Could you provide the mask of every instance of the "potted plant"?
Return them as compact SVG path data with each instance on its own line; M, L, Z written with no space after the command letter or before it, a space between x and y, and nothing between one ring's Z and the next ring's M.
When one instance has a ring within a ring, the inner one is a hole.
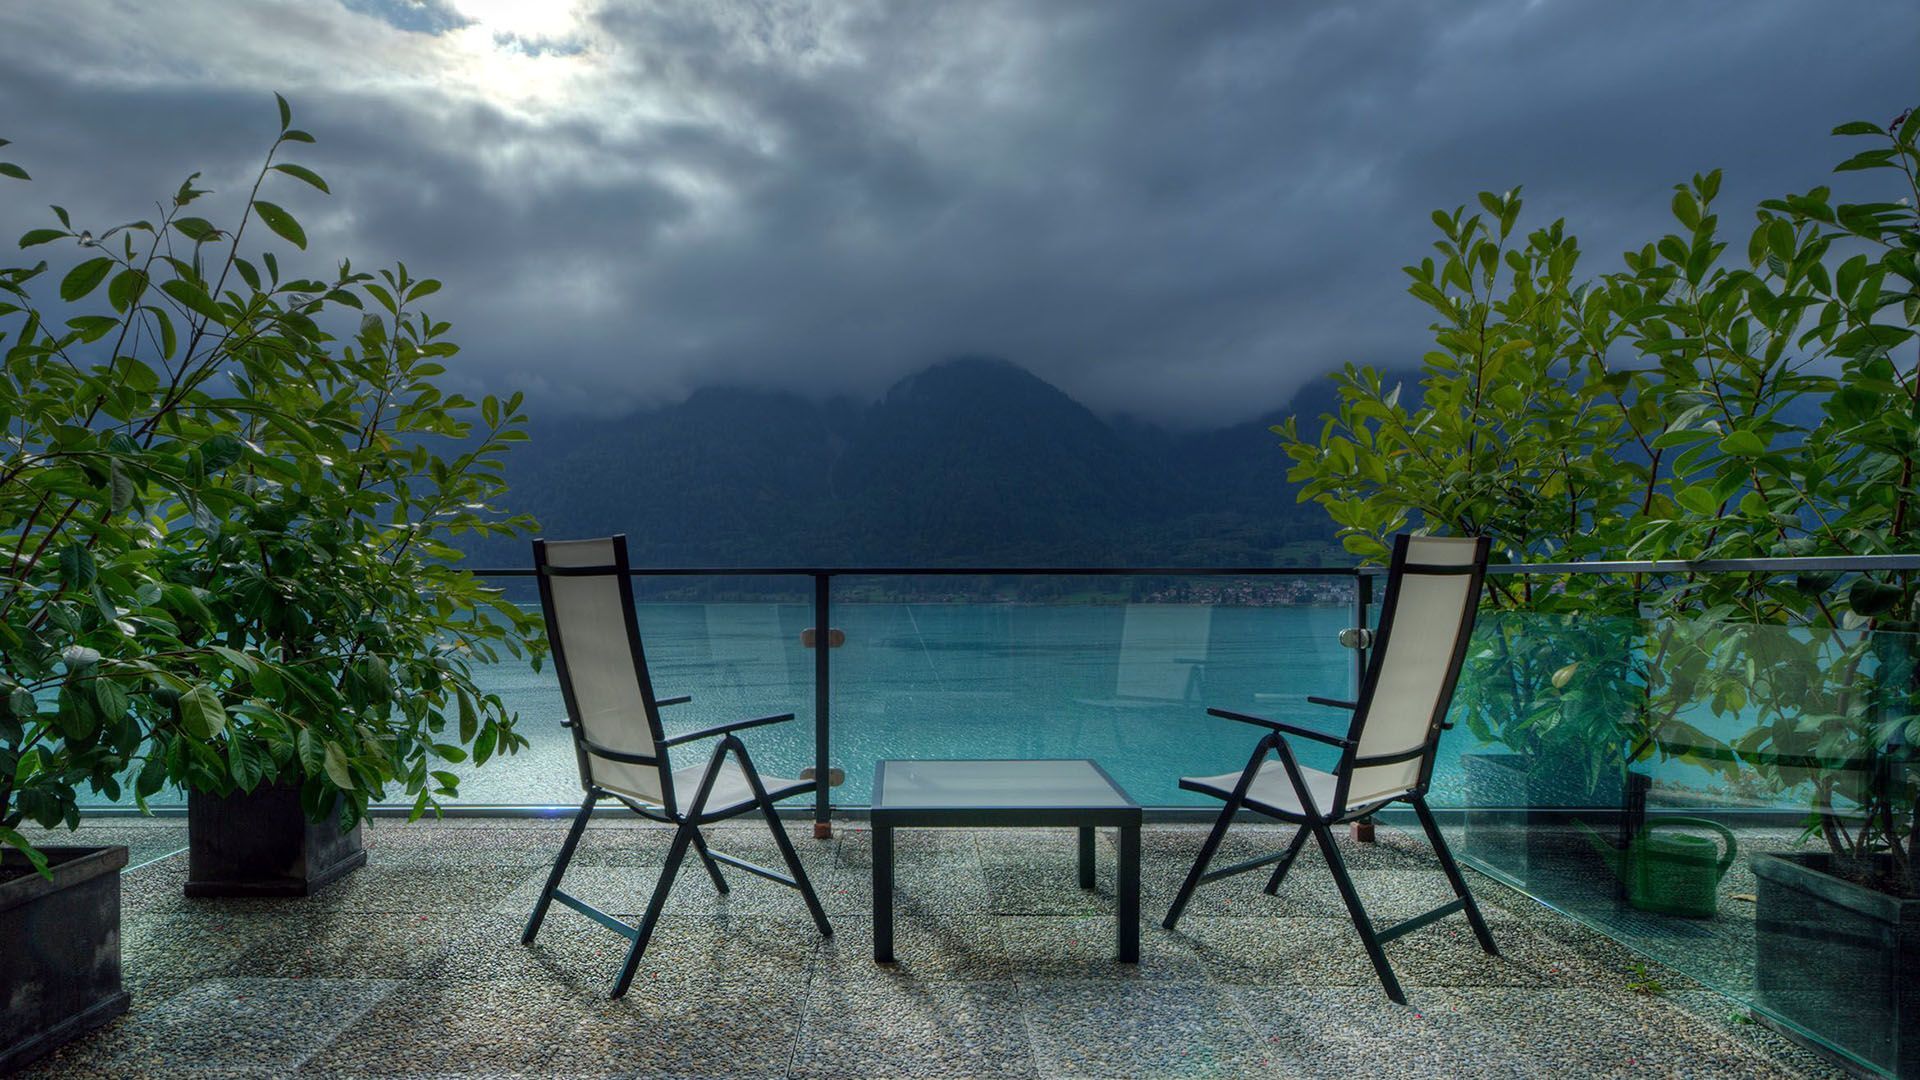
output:
M1892 182L1870 202L1840 203L1825 186L1761 203L1743 245L1726 239L1715 206L1722 178L1709 171L1673 188L1674 231L1625 252L1623 270L1576 280L1577 246L1560 222L1517 238L1515 193L1481 195L1482 214L1437 213L1439 256L1408 267L1412 293L1436 312L1435 349L1422 358L1419 399L1370 368L1340 372L1341 403L1313 437L1281 427L1304 497L1322 503L1354 554L1378 558L1386 534L1411 526L1490 535L1508 562L1628 558L1712 560L1791 555L1912 554L1920 506L1920 113L1908 110L1888 124L1845 123L1834 134L1873 141L1834 171L1876 174ZM1899 1075L1918 1075L1913 943L1914 775L1909 749L1920 741L1910 651L1920 626L1920 584L1910 572L1866 576L1699 573L1491 579L1481 646L1459 702L1476 733L1520 754L1539 754L1564 726L1594 762L1681 758L1747 787L1764 778L1778 797L1811 796L1810 830L1827 848L1814 856L1756 856L1758 1006L1820 1043ZM1618 648L1565 650L1553 615L1628 624ZM1744 735L1711 739L1688 720L1701 711ZM1593 678L1589 700L1569 712L1563 692Z
M263 197L270 183L325 193L325 180L282 155L313 138L295 127L282 99L279 135L229 229L193 214L203 192L190 177L165 202L161 219L88 230L56 206L52 222L21 237L23 248L47 245L65 262L0 268L0 536L9 563L0 580L0 846L11 850L0 908L0 943L22 940L17 918L32 919L31 939L90 941L95 956L117 955L116 859L37 850L20 826L77 827L81 792L141 804L168 785L222 797L278 783L296 790L305 818L356 826L371 801L405 797L418 817L458 790L448 765L524 746L504 703L475 686L471 665L505 651L542 648L531 620L455 565L447 534L520 530L526 522L498 512L500 455L522 435L518 399L471 402L432 386L453 346L417 305L438 286L399 269L376 278L343 265L325 280L282 274L272 251L242 255L243 237L261 226L298 249L307 239L294 214ZM79 992L93 971L50 949L6 949L7 964L42 962L41 983L74 987L69 1018L7 1016L0 1031L73 1032L112 1013L118 962L100 968L98 992ZM0 1058L51 1049L46 1038L28 1047L0 1042ZM22 859L35 869L27 886L10 869ZM23 181L26 169L7 163L0 176ZM29 976L7 968L9 988Z

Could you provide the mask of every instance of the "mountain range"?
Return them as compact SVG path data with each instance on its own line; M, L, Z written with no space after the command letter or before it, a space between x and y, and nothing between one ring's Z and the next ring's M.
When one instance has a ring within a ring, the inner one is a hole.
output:
M1039 377L1003 360L962 357L903 378L875 402L815 401L787 392L737 388L704 388L680 402L612 420L535 420L530 439L509 455L510 507L536 515L546 536L626 534L637 566L1268 565L1336 556L1324 511L1299 503L1285 476L1289 462L1268 426L1295 412L1314 416L1333 407L1332 385L1318 380L1287 406L1255 420L1210 431L1176 432L1133 418L1104 419ZM524 565L529 557L524 542L474 543L469 553L479 565Z

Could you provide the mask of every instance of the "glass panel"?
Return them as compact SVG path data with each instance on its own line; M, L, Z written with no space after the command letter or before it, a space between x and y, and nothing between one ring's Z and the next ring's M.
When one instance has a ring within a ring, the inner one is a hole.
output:
M1201 805L1211 800L1178 789L1179 777L1239 771L1263 731L1205 715L1209 705L1270 715L1328 728L1344 728L1348 714L1306 705L1307 692L1341 697L1351 692L1351 652L1338 645L1337 633L1351 621L1350 579L1275 575L1272 579L1068 577L835 578L832 623L848 636L833 656L831 760L846 770L846 784L832 795L837 805L863 805L870 799L874 763L881 759L1020 758L1092 758L1140 805Z
M887 766L876 807L1105 807L1130 805L1128 799L1092 766L1080 761L894 761Z
M668 736L733 720L790 712L797 717L786 724L754 729L742 736L757 767L768 776L797 777L813 758L813 660L800 641L801 630L811 625L811 580L803 578L686 577L636 580L636 615L656 695L663 699L689 694L693 701L661 710ZM521 715L518 729L532 744L514 757L459 769L462 805L553 805L577 803L581 791L571 732L560 725L566 711L551 663L536 673L525 663L508 660L481 671L481 682ZM669 754L676 770L703 764L713 748L711 741L675 747ZM537 595L529 584L521 601L537 612Z
M1920 1015L1920 903L1909 864L1916 778L1909 751L1916 729L1915 638L1909 634L1709 623L1521 615L1483 619L1457 713L1486 744L1442 743L1463 761L1465 815L1454 836L1465 859L1665 965L1751 1005L1773 1020L1885 1070L1911 1074L1920 1059L1897 1035Z

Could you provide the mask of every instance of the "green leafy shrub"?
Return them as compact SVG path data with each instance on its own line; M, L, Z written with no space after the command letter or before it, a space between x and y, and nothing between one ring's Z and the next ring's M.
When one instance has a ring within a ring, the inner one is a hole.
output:
M1407 268L1411 293L1435 311L1435 349L1422 358L1418 401L1372 369L1350 367L1337 375L1341 406L1312 433L1291 422L1278 429L1295 464L1290 475L1329 512L1350 552L1377 560L1389 534L1406 527L1493 536L1499 562L1576 561L1627 557L1692 559L1913 552L1920 505L1920 357L1914 353L1920 326L1920 111L1908 110L1888 125L1845 123L1834 134L1871 143L1835 168L1889 179L1870 201L1841 202L1827 186L1760 203L1743 243L1727 236L1716 207L1721 175L1708 172L1674 188L1674 231L1625 253L1622 270L1582 277L1577 243L1562 221L1518 237L1519 193L1480 195L1481 213L1436 213L1438 256ZM1909 890L1920 852L1911 748L1920 738L1915 656L1920 582L1905 572L1880 575L1537 575L1493 580L1487 606L1517 616L1491 619L1476 647L1461 698L1468 722L1482 737L1535 750L1573 718L1591 770L1620 754L1665 753L1723 769L1758 771L1780 790L1812 789L1815 828L1845 857L1888 856ZM1565 645L1545 617L1569 613L1585 620L1626 620L1641 627L1615 645ZM1747 724L1732 746L1718 744L1685 721L1700 710Z
M280 98L280 129L233 225L224 228L192 212L205 193L191 176L165 201L163 218L89 231L56 206L53 225L25 233L20 244L76 254L60 272L46 264L0 269L0 346L5 348L0 420L0 554L0 840L30 851L19 825L77 825L81 791L145 802L168 784L219 794L272 782L296 783L316 820L337 807L350 826L373 800L411 797L416 817L458 791L451 765L524 747L504 702L475 685L473 667L506 652L539 660L544 647L535 621L458 567L452 536L519 534L532 522L501 511L503 454L525 436L519 396L473 402L435 386L457 348L420 304L440 287L399 267L373 276L343 263L326 281L285 273L273 251L243 256L242 243L261 226L297 250L307 246L300 222L262 194L269 183L329 191L325 179L282 155L311 140ZM6 163L0 174L26 181L25 169Z

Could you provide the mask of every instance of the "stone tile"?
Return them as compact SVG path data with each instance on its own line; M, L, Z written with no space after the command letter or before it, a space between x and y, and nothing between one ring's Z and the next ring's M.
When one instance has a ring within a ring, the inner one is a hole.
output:
M722 864L721 869L731 891L720 895L700 860L690 854L677 871L664 910L666 914L720 918L726 915L767 914L802 920L809 919L804 899L795 889ZM631 920L642 916L659 882L662 868L660 864L632 866L575 866L569 867L560 888L600 910ZM536 872L488 905L493 914L529 914L546 882L547 872ZM827 912L859 910L843 891L839 905L829 902L827 885L834 871L803 864ZM870 897L870 886L861 895Z
M364 844L369 855L368 869L399 868L456 869L478 867L500 868L513 867L533 868L550 866L564 841L564 829L518 828L445 830L425 821L408 826L377 821L366 833Z
M926 828L922 829L895 829L894 834L895 864L897 868L932 864L937 865L970 867L979 865L981 845L985 838L996 834L1024 836L1036 830L979 830ZM837 824L835 830L835 865L840 868L866 870L872 867L872 830L864 825Z
M49 1075L177 1075L189 1071L200 1074L287 1075L387 996L398 983L377 979L337 979L222 978L203 981L70 1047L49 1064Z
M1183 920L1177 935L1188 940L1212 979L1223 983L1322 986L1378 987L1378 978L1351 923L1343 918L1220 918L1195 916ZM1598 969L1548 939L1515 923L1489 920L1500 956L1489 956L1480 949L1464 919L1455 918L1415 931L1386 945L1386 955L1403 985L1552 986L1624 986L1623 978Z
M1800 1076L1825 1080L1842 1080L1852 1074L1838 1064L1816 1054L1769 1027L1753 1020L1749 1009L1735 1000L1709 990L1692 990L1669 993L1664 999L1700 1022L1773 1062L1788 1068Z
M183 850L188 845L185 818L171 815L166 817L141 818L129 817L96 817L83 820L81 829L71 831L64 828L44 829L32 826L23 827L21 831L35 846L126 846L129 852L127 868L132 869Z
M611 988L629 949L629 940L558 905L551 909L533 945L521 945L524 918L491 915L454 927L443 953L423 975L440 981L508 980L565 984L604 996ZM821 940L812 923L798 924L748 918L718 921L669 917L661 919L636 974L635 985L662 980L769 983L807 978Z
M994 902L982 871L973 866L929 864L895 866L895 915L915 915L948 916L993 914ZM824 878L834 899L828 902L828 891L822 891L823 904L830 913L839 912L870 914L872 910L872 870L835 870Z
M795 1077L928 1077L1013 1078L1037 1075L1019 995L1013 984L1002 982L962 982L876 981L816 984L788 1075Z
M625 998L593 1007L578 1024L562 1036L542 1075L581 1077L628 1077L664 1080L785 1077L806 1008L806 985L802 981L767 985L743 982L637 985Z
M1118 925L1113 915L1097 916L1002 916L999 920L999 933L1013 976L1023 982L1058 980L1201 980L1208 974L1189 944L1160 929L1155 922L1146 922L1140 929L1141 962L1124 964L1117 959Z
M1363 989L1289 988L1246 988L1236 992L1285 1073L1305 1077L1341 1078L1378 1071L1382 1061L1393 1060L1395 1075L1446 1077L1523 1077L1545 1075L1619 1075L1623 1074L1777 1076L1779 1067L1690 1019L1674 1024L1670 1006L1595 995L1587 991L1528 988L1415 989L1404 1007Z
M312 896L295 900L255 902L266 906L299 905L354 914L443 912L450 913L476 913L491 910L523 883L543 883L546 875L536 867L487 865L425 866L378 866L369 864Z
M1034 1054L1042 1077L1244 1077L1265 1071L1271 1060L1243 1010L1223 989L1207 983L1061 982L1023 986L1023 995Z
M176 911L154 913L122 911L122 962L124 980L130 990L171 981L202 979L232 972L239 957L274 933L274 927L248 914L216 912Z
M248 916L259 936L255 944L241 952L229 967L229 973L293 979L315 979L344 973L366 978L404 979L418 976L438 963L461 916L431 913L385 913L375 916L352 912L311 911L304 915L255 914Z
M318 1051L304 1064L302 1075L416 1077L447 1075L452 1065L461 1074L501 1075L542 1072L564 1036L578 1025L586 1010L582 995L563 986L521 981L399 982L391 993Z
M944 917L907 915L895 918L895 963L878 965L873 959L872 922L871 916L852 916L835 919L835 937L821 945L817 957L817 970L822 977L838 980L870 978L905 980L1003 981L1013 979L1013 966L1000 934L1001 919L977 915Z

